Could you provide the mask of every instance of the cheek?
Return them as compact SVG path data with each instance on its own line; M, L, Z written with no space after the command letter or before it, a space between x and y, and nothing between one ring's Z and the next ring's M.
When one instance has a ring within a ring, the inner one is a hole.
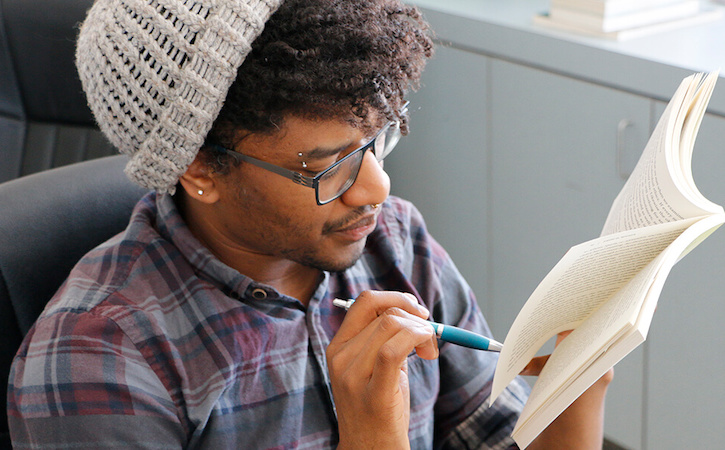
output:
M270 209L287 210L291 211L298 208L310 208L316 205L314 189L298 185L290 180L275 174L254 168L247 170L241 169L237 176L227 178L224 188L229 194L231 200L253 213L261 208Z
M285 233L296 236L306 234L306 240L314 239L314 234L320 234L327 219L327 208L317 205L313 189L296 185L288 180L282 179L281 182L266 180L264 184L251 182L238 184L234 192L231 201L241 221L259 228L270 228L270 232L280 234ZM277 239L284 239L288 236L282 235Z
M275 174L270 174L264 179L263 189L268 197L280 198L285 199L289 199L291 203L302 205L312 206L316 205L315 194L315 189L313 188L301 185L285 177Z
M324 231L328 223L333 222L335 212L343 214L335 209L334 203L321 206L316 203L314 189L298 185L289 180L274 174L260 173L250 170L240 170L235 176L231 176L224 180L225 201L228 205L227 217L233 217L231 225L234 233L250 234L242 237L247 238L252 234L261 239L273 240L272 245L289 246L321 245L324 240Z

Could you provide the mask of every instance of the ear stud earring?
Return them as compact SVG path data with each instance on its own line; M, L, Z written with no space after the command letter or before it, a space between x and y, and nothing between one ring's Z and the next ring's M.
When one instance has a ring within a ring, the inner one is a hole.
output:
M204 192L202 189L199 189L197 192L198 195L201 196L205 193Z

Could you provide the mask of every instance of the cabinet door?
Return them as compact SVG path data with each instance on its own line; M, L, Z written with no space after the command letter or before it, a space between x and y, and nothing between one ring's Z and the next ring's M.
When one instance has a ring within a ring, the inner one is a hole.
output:
M624 183L618 169L617 146L621 145L622 160L632 160L631 153L640 154L649 135L651 101L645 98L500 60L491 60L490 122L491 154L491 259L492 317L495 336L504 336L521 307L542 279L570 247L598 236L612 202ZM637 448L641 445L643 363L641 346L617 365L616 374L607 399L606 433L608 438L626 447Z
M722 448L725 437L725 383L721 382L725 369L725 333L722 328L725 320L725 229L721 227L675 266L664 286L648 339L647 389L646 396L646 449ZM694 179L703 196L720 205L725 204L725 154L722 149L725 138L725 118L707 114L703 120L696 142L692 162ZM664 105L658 105L658 114L663 111ZM721 84L715 89L725 89Z
M391 179L391 193L412 201L421 211L432 234L447 250L477 295L482 308L486 314L487 252L486 195L488 182L486 140L486 57L453 48L439 47L433 60L429 62L423 77L421 90L411 95L410 116L411 133L400 141L399 146L386 160L385 167Z

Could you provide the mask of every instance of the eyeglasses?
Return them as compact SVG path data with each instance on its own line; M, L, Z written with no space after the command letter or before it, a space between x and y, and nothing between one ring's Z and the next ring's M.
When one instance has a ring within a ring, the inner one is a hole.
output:
M315 189L317 205L323 205L329 203L343 195L355 182L367 150L372 149L377 161L382 164L383 159L390 153L401 138L400 121L390 121L368 143L353 151L324 170L311 177L243 154L236 151L211 143L211 147L220 152L229 154L239 161L247 162L289 179L298 184ZM407 102L401 113L405 113L407 109Z

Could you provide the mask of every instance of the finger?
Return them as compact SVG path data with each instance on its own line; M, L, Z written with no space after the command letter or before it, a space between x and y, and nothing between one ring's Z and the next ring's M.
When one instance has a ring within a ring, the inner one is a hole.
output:
M422 356L428 359L437 357L437 342L433 328L425 321L398 308L391 308L382 313L376 320L363 330L356 339L349 341L349 351L357 356L356 361L360 368L367 371L372 371L377 362L381 352L389 352L393 349L385 346L392 346L405 357L414 350L419 351ZM388 357L383 355L384 360Z
M544 366L549 359L550 355L544 355L546 356L535 357L528 363L520 373L520 375L529 376L538 376L542 371ZM574 330L568 330L562 332L557 335L555 346L557 346Z
M348 312L337 334L338 339L345 341L359 334L364 328L387 310L391 308L399 308L409 313L425 319L429 316L428 310L418 303L417 299L412 294L400 292L384 291L363 291L358 297L353 305Z
M528 363L520 373L520 375L529 376L538 376L542 371L544 366L549 359L550 355L544 355L546 356L535 357ZM555 346L557 346L574 330L568 330L562 332L557 335Z
M351 370L358 374L371 374L373 370L379 349L398 332L407 327L417 328L417 332L430 335L429 345L421 345L420 354L427 359L435 358L438 354L437 345L433 328L425 321L398 308L390 308L365 327L356 335L346 341L339 340L339 336L335 337L328 347L327 352L328 364L332 372L338 374L347 373ZM414 347L410 345L406 354L410 353Z
M395 336L400 337L401 331L404 335L406 331L415 337L406 342L408 350L407 355L415 349L419 356L425 359L433 359L438 357L438 341L433 327L429 322L398 308L391 308L383 313L380 317L377 329L372 336L376 338L386 333L380 333L379 330L384 327L389 327L395 331ZM374 348L378 348L391 340L389 339L375 339L378 341L370 345ZM385 323L383 319L396 318L393 323ZM425 336L429 336L429 339L425 340Z
M425 348L433 345L432 333L422 323L417 326L402 328L379 348L376 355L370 384L373 392L393 392L400 388L401 371L405 370L408 356L413 349L418 347Z
M573 330L569 330L558 333L556 340L555 346L558 346L560 342L564 340Z
M520 375L527 376L538 376L551 355L546 355L544 356L534 357L524 368L520 373Z

